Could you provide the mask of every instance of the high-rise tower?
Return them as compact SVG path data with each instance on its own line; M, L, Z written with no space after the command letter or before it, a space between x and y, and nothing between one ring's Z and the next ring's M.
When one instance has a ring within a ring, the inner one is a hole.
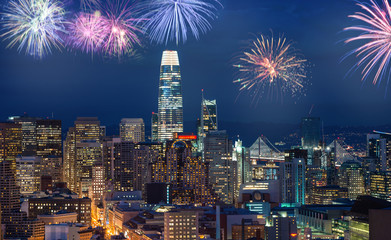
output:
M178 55L176 51L170 51L167 50L163 52L161 64L159 84L158 111L158 140L160 141L173 140L173 134L177 132L183 132L183 106L181 82L181 78Z
M203 93L203 89L202 91L201 113L201 117L198 123L198 150L203 153L204 145L203 141L209 131L217 131L218 129L217 116L217 107L216 100L209 100L205 99Z

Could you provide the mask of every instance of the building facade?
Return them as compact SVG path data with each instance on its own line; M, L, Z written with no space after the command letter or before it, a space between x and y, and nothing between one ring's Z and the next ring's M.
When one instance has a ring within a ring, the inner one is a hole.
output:
M142 118L123 118L119 126L120 128L120 137L122 141L126 141L138 143L139 142L144 142L145 140L145 126L144 122Z
M180 70L178 54L176 51L167 51L169 50L163 52L160 71L159 89L158 106L158 141L173 140L173 134L179 132L183 132L183 108L181 75Z

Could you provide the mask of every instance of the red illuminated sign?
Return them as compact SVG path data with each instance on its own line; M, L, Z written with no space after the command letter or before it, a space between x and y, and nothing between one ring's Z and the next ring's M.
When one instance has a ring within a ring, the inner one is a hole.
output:
M197 136L195 135L180 135L176 138L186 140L193 140L197 139Z

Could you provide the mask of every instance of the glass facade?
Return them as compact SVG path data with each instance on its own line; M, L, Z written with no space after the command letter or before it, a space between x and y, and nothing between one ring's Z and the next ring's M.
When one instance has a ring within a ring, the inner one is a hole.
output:
M164 51L163 53L160 72L158 106L158 140L163 142L164 141L173 139L173 134L177 132L183 132L183 106L181 82L181 78L178 55L176 51Z

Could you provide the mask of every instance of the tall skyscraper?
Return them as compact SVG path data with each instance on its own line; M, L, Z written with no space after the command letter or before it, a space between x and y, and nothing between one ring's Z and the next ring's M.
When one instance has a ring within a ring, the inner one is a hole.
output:
M228 136L225 130L223 131L212 131L207 134L204 140L204 158L205 162L209 163L209 181L212 186L214 190L218 195L221 201L228 204L232 204L234 200L234 193L236 192L237 184L237 162L232 160L232 155L233 151L232 146L232 140L229 140Z
M152 180L155 183L166 183L170 185L170 201L174 204L182 205L195 204L209 205L215 203L215 196L208 183L208 170L207 163L202 162L201 158L192 156L192 145L190 141L179 140L167 141L167 144L165 154L165 159L160 158L152 164L151 172L153 173Z
M22 134L21 125L12 123L0 123L0 161L8 159L14 159L19 155L22 153Z
M138 143L136 142L144 142L145 140L145 127L144 122L142 118L124 118L121 120L120 127L120 137L122 141L126 141Z
M173 134L177 132L183 132L183 104L182 95L181 76L178 55L176 51L170 51L166 50L163 53L161 64L159 86L158 109L158 140L162 142L173 139Z
M151 123L151 141L153 142L157 142L158 140L158 113L152 112Z
M1 213L0 224L5 225L5 235L6 239L12 238L15 239L29 239L44 240L44 223L36 220L27 218L27 214L20 211L20 195L19 188L16 182L15 159L6 158L9 160L4 160L0 159L0 205ZM0 237L2 239L1 234Z
M36 125L37 153L36 155L41 157L46 158L50 156L62 156L62 127L61 120L43 119L45 120L37 120Z
M302 138L301 138L303 150L304 149L308 150L308 159L306 163L308 165L312 165L312 162L314 149L318 147L321 140L321 123L320 118L310 117L304 117L306 118L302 118L301 127Z
M391 202L391 172L387 171L388 172L372 172L370 176L370 192L371 196L389 201Z
M134 164L133 152L135 143L129 142L123 142L121 141L117 143L114 143L114 151L113 155L114 157L112 165L113 167L113 178L112 182L116 191L134 191L134 168L133 170Z
M216 100L210 100L204 99L203 91L202 91L201 112L200 121L199 119L198 126L198 148L199 152L203 152L204 147L203 146L203 141L206 135L209 131L217 131L218 129L217 114L217 107Z
M41 162L41 158L36 156L24 156L16 158L16 177L17 183L20 188L20 193L23 195L33 194L35 192L40 190L40 180L41 172L40 174Z
M242 141L238 139L235 143L233 150L232 159L232 160L237 163L237 185L235 195L236 199L239 195L240 184L241 185L252 181L252 173L250 159L250 155L249 150L242 146Z
M64 166L65 180L67 181L69 189L85 196L87 196L88 190L92 183L92 167L97 163L102 163L102 154L100 141L101 135L100 121L95 117L80 117L74 122L74 127L70 127L64 145Z
M376 132L371 134L367 134L367 157L374 158L375 160L375 167L377 171L386 171L388 166L389 166L390 156L389 156L391 151L388 149L391 144L391 135L387 135L386 133L381 134Z
M361 164L355 161L345 161L338 170L339 172L339 186L343 187L348 189L348 197L351 199L356 200L357 197L365 194L364 181L363 169L361 166Z
M304 159L300 158L295 158L290 161L280 163L280 168L279 172L280 176L281 194L281 199L283 203L294 203L305 204L305 166Z
M36 155L37 149L37 131L36 127L37 125L36 121L41 119L40 118L24 116L23 116L13 118L14 122L21 125L22 133L22 155L27 156L32 156Z

